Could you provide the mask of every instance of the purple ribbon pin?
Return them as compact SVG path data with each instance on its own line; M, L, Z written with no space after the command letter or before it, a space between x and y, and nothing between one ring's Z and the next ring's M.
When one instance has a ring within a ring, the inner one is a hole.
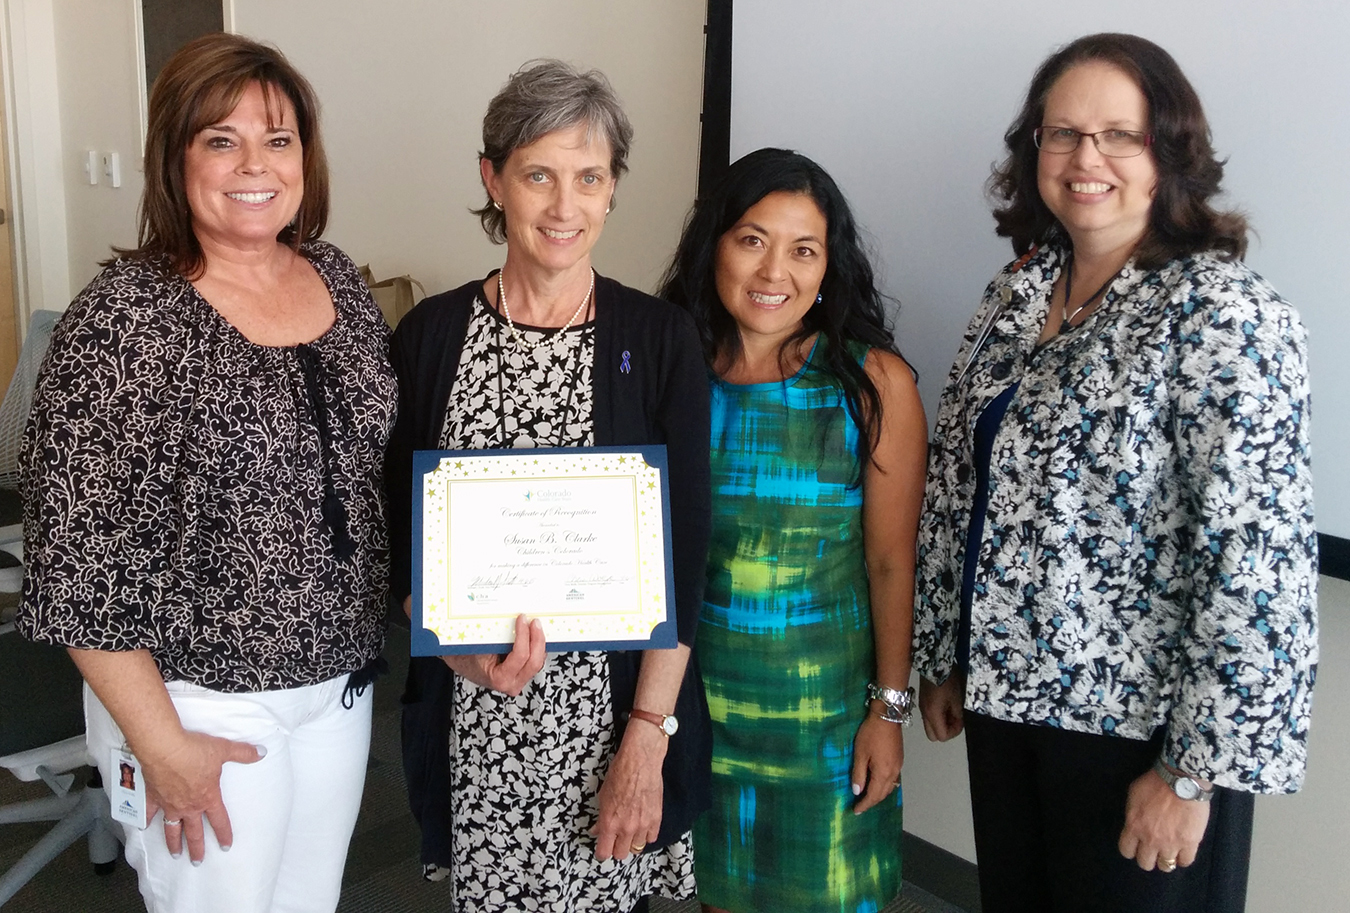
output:
M630 354L629 350L624 350L621 355L622 360L620 368L622 373L631 373Z

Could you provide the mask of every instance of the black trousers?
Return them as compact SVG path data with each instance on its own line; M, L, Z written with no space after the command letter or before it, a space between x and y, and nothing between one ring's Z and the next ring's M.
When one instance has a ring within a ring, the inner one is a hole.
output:
M1141 870L1135 861L1123 858L1117 848L1129 785L1151 767L1161 748L1162 733L1147 741L1065 731L1051 727L1004 722L966 711L965 732L983 913L1085 913L1241 913L1245 907L1254 802L1253 795L1219 788L1211 804L1209 822L1194 865L1167 873Z

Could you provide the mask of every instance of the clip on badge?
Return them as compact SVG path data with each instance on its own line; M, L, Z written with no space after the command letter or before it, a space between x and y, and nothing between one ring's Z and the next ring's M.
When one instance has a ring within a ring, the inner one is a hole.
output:
M140 763L128 750L113 747L110 756L110 769L113 779L110 792L112 817L119 822L144 830L148 826L145 783Z

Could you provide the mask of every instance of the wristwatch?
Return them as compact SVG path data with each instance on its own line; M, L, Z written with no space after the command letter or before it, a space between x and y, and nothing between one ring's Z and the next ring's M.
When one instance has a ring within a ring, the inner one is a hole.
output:
M677 718L673 715L665 715L638 709L632 709L629 714L630 718L646 721L658 727L668 738L676 734L679 724Z
M874 683L868 683L865 704L870 707L871 701L879 700L885 708L879 715L886 721L907 726L911 723L916 699L913 687L900 690L879 686Z
M1196 780L1190 776L1174 774L1159 757L1155 762L1153 769L1177 797L1184 800L1206 802L1212 800L1214 793L1213 787L1206 789Z

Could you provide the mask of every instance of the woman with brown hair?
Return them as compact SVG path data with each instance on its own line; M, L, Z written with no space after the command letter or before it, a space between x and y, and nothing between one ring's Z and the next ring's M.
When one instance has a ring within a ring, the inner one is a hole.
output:
M336 907L347 846L356 819L369 744L372 670L382 647L388 559L380 468L395 411L394 379L386 358L387 327L350 259L320 238L328 213L327 174L313 90L277 50L237 36L216 33L188 44L165 65L151 93L138 247L119 253L75 300L57 328L38 382L23 460L27 579L17 626L32 639L67 647L85 678L89 749L109 784L122 756L133 755L144 776L146 829L126 824L126 852L150 911L331 911Z
M998 227L1020 258L995 277L973 319L942 395L921 525L913 665L923 674L920 702L928 737L945 741L965 729L982 900L985 910L1229 911L1244 907L1254 793L1293 793L1302 783L1317 653L1316 550L1309 457L1306 335L1293 308L1242 262L1249 228L1241 215L1213 208L1222 175L1199 99L1172 57L1154 43L1129 35L1099 33L1072 42L1043 62L1005 139L1009 155L992 177Z

